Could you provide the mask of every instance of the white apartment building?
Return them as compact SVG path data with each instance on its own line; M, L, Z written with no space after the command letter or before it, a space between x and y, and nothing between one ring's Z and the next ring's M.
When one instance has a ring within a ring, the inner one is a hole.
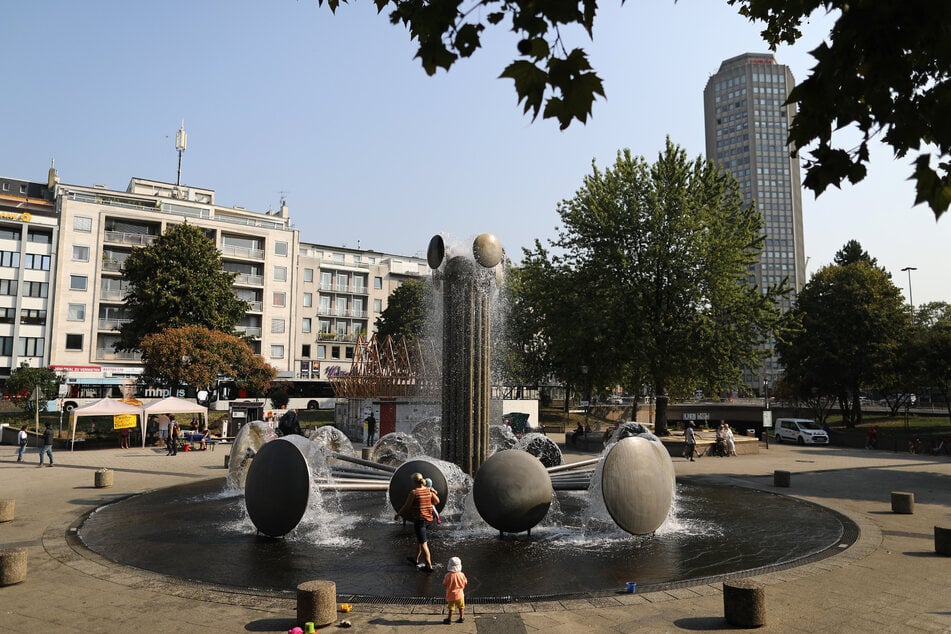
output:
M302 243L283 201L279 210L260 213L216 204L214 190L133 177L124 192L101 186L60 184L52 167L46 184L0 178L0 380L21 364L80 372L100 372L107 376L132 376L141 373L140 353L114 350L120 325L130 317L123 303L127 285L120 270L134 248L147 246L170 227L185 222L202 230L219 249L224 270L235 273L234 293L250 305L236 329L253 338L254 351L278 370L278 378L323 379L350 371L358 336L370 336L391 292L406 279L430 274L426 259L327 245Z

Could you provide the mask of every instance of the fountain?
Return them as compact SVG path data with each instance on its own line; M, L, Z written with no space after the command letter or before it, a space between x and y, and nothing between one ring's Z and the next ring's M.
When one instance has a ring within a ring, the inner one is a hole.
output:
M391 433L377 441L367 461L354 456L352 446L339 430L326 427L309 437L277 437L262 423L244 425L232 449L226 488L209 481L138 496L97 511L83 524L79 535L89 547L131 565L213 583L286 591L315 573L337 580L338 595L382 601L421 596L439 601L441 575L425 576L408 571L400 555L411 550L412 533L390 520L410 491L410 475L418 471L431 478L441 500L442 525L431 533L436 567L451 554L465 558L468 576L481 582L468 592L467 601L614 594L634 577L642 590L816 557L847 538L844 519L820 507L756 491L676 484L670 457L658 439L637 423L620 425L600 458L564 465L559 447L543 434L531 433L519 438L489 425L490 299L501 277L502 249L495 237L484 233L473 241L473 258L448 250L439 235L430 242L427 257L444 300L443 339L442 419L422 421L410 433ZM166 535L174 531L177 539L203 548L200 560L172 555ZM789 550L762 549L764 542L791 545ZM126 526L129 512L140 516L133 527ZM781 515L780 527L767 519Z

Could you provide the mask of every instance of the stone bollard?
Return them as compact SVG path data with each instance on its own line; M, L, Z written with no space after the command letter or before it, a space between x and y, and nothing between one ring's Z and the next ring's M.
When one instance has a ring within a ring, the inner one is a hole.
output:
M224 468L227 469L229 468L230 460L230 454L226 454L224 457Z
M12 521L15 516L15 499L0 499L0 523Z
M25 580L27 571L27 567L28 551L24 548L6 548L0 550L0 586L5 586L19 583Z
M891 494L891 507L893 513L906 514L913 514L914 510L914 493L908 492L893 491Z
M753 581L741 579L723 582L724 615L727 623L738 627L751 628L764 626L766 621L765 590L760 584Z
M362 459L366 460L370 460L372 455L373 447L362 447L361 450L361 455Z
M791 481L791 471L777 470L774 473L774 486L779 487L790 487Z
M302 583L297 586L297 624L312 622L318 627L329 625L336 620L336 585L334 581L320 580L315 580Z
M948 556L951 556L951 528L935 526L934 529L934 534L935 550L937 554Z
M114 476L114 471L107 469L101 469L96 471L94 475L95 477L94 483L96 488L105 488L113 486Z

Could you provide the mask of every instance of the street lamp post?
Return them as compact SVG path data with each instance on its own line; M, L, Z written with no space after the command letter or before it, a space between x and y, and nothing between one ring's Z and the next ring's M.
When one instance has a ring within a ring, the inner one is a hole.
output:
M908 278L908 287L909 301L911 310L911 314L912 322L914 319L914 307L912 291L911 274L912 271L916 271L918 269L915 267L905 267L900 270L903 272L907 272Z
M590 390L588 387L588 380L587 376L589 367L586 365L582 365L580 369L582 374L584 378L585 400L585 430L587 430L588 424L588 418L590 403L589 404L590 394Z

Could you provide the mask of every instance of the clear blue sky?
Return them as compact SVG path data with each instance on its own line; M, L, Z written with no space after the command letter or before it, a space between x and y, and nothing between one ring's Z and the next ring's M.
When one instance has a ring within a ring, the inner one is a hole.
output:
M557 201L572 197L594 161L608 167L621 147L654 161L668 134L692 156L704 153L702 90L723 59L745 52L768 52L756 28L721 0L630 0L623 6L605 1L597 18L593 45L582 32L569 32L569 46L585 46L605 82L607 99L597 102L590 123L560 132L555 124L522 116L511 82L496 78L514 55L516 38L504 30L485 35L486 49L431 78L421 70L407 32L377 14L369 0L342 7L335 16L312 0L171 0L143 3L114 0L33 0L5 5L0 53L5 92L0 104L0 175L42 181L53 157L63 182L124 189L132 176L175 182L174 134L184 117L189 143L183 162L183 184L216 189L218 203L262 211L276 207L283 190L302 240L421 256L435 232L466 239L484 231L495 233L517 261L524 246L555 236ZM947 273L951 268L951 216L937 223L927 207L913 207L910 160L896 161L887 148L876 148L867 181L819 197L804 192L805 249L810 273L829 262L845 242L855 238L890 271L907 296L907 275L899 269L915 265L912 281L915 303L951 299ZM808 53L827 33L832 20L819 14L796 47L779 49L777 56L801 80L812 65Z

